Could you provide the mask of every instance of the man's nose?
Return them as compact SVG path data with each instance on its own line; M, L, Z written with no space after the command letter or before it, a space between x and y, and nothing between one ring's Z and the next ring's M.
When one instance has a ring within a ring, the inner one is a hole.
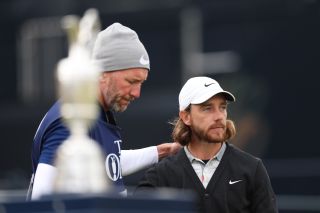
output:
M141 87L140 83L139 85L135 85L132 89L131 88L130 95L136 99L140 97Z
M214 120L222 120L224 118L225 114L225 113L221 111L219 109L215 110L215 112L213 113L214 115L213 114Z

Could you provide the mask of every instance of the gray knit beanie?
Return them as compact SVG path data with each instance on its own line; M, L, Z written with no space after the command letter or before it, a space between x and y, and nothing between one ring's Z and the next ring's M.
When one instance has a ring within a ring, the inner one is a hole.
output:
M136 32L129 28L118 23L114 23L98 34L94 47L92 55L93 59L93 63L97 66L100 72L109 71L113 71L132 68L145 68L150 70L150 66L149 57L147 52L144 46L140 41Z

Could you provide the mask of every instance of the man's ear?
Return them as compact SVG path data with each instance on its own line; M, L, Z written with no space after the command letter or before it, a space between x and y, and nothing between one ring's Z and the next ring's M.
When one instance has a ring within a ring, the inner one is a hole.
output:
M184 123L185 125L190 126L190 111L186 111L184 110L179 112L179 116Z
M106 73L104 72L100 74L99 79L100 82L103 83L106 81Z
M99 77L99 81L100 85L108 85L109 83L110 76L110 72L103 72Z

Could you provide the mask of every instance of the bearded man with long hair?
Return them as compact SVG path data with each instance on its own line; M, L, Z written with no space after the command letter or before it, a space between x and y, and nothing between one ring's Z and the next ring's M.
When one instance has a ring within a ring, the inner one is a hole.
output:
M276 200L269 177L261 159L255 157L237 148L228 142L232 138L236 136L236 130L233 121L227 118L227 107L229 103L235 101L234 95L229 92L222 89L218 82L213 79L206 77L195 77L188 80L180 91L179 98L179 117L175 119L172 123L174 127L172 134L173 140L178 142L184 147L178 153L163 160L147 171L138 186L136 193L152 188L165 187L169 187L193 191L197 198L197 208L199 212L215 212L232 213L236 212L249 213L259 212L260 213L273 213L278 212L276 204Z

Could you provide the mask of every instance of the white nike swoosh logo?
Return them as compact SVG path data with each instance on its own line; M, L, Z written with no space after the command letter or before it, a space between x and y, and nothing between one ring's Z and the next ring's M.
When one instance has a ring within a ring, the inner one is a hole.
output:
M145 65L149 64L149 60L144 58L144 56L141 56L140 61L139 59L140 64Z
M233 181L229 180L229 184L231 185L239 182L243 180L239 180Z

